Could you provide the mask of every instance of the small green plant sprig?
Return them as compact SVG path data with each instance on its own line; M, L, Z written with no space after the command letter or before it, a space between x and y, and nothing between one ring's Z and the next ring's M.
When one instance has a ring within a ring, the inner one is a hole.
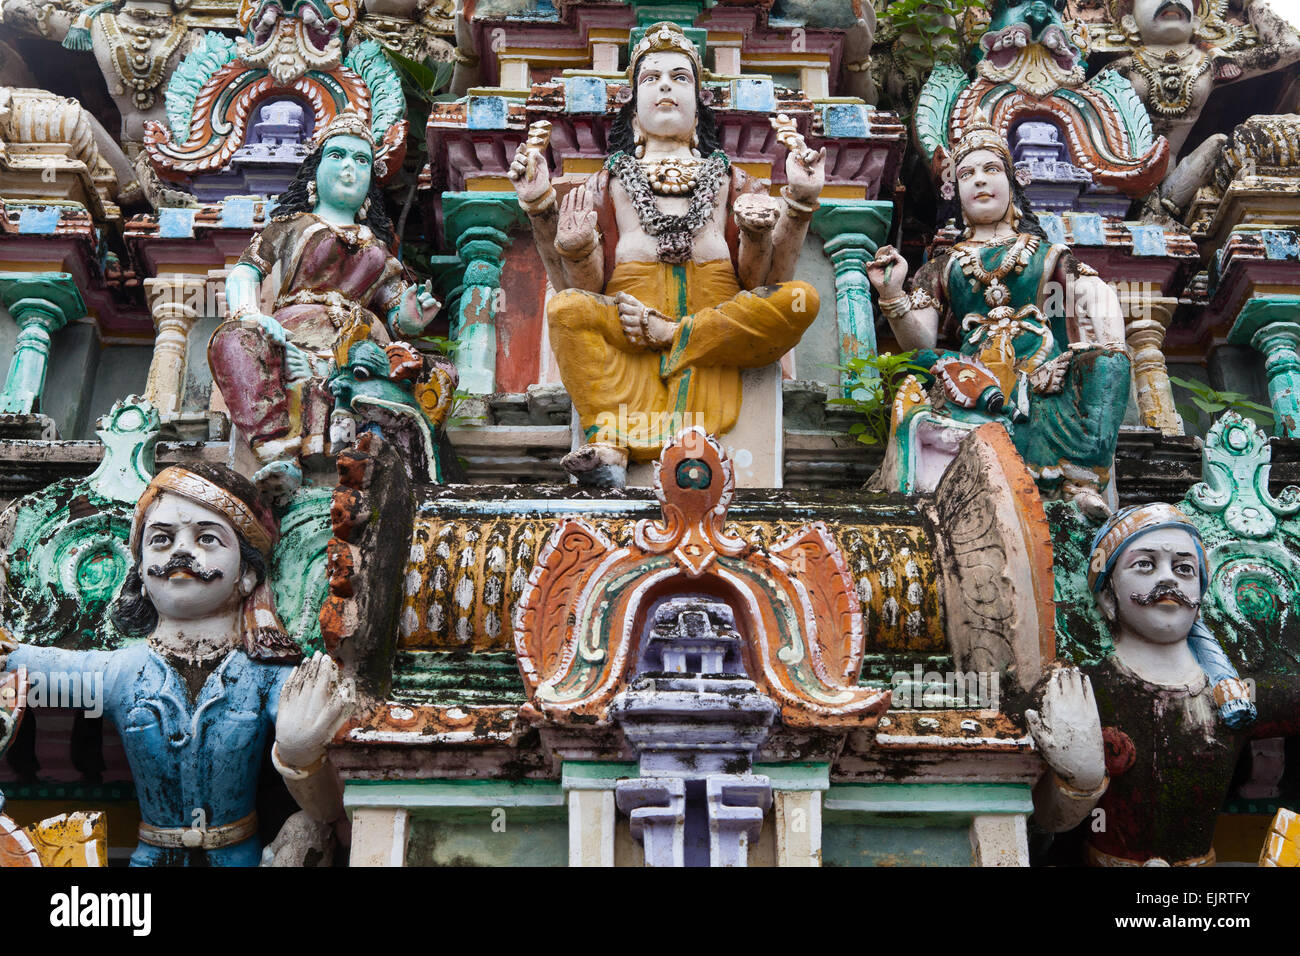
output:
M1274 427L1275 417L1272 409L1254 401L1246 394L1235 392L1220 392L1203 383L1169 375L1169 381L1190 393L1191 405L1177 401L1176 408L1185 421L1194 422L1199 419L1198 409L1212 420L1224 411L1232 410L1253 421L1266 432L1271 432Z
M861 443L868 446L883 445L889 436L892 406L896 393L909 375L929 376L928 368L915 363L917 351L906 351L895 354L889 352L853 358L837 368L844 374L848 395L830 399L828 403L850 408L862 416L863 421L854 423L848 431Z

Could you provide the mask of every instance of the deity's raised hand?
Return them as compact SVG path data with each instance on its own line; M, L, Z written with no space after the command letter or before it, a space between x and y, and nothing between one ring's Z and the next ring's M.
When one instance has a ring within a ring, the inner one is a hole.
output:
M541 120L530 127L528 139L520 145L506 174L514 184L517 196L523 203L533 203L543 198L551 189L548 167L544 153L549 137L549 123Z
M330 656L318 652L299 665L285 683L280 699L276 727L276 747L280 761L289 767L304 768L319 760L324 753L325 747L355 707L355 691L352 681L340 681L339 669Z
M1100 786L1105 776L1105 759L1101 724L1090 680L1075 667L1065 667L1055 670L1045 685L1039 710L1027 709L1025 714L1032 737L1045 762L1064 782L1080 790L1091 791Z
M589 251L596 240L598 219L593 198L585 187L578 187L569 191L561 202L555 243L562 253L575 257Z
M788 150L785 168L788 188L793 198L801 202L809 202L817 198L825 184L825 148L814 150L808 147L803 137L798 131L793 120L784 113L770 119L778 139Z
M868 278L882 299L894 298L902 294L905 280L908 272L908 264L899 251L892 246L884 246L879 249L873 261L867 265L865 270Z

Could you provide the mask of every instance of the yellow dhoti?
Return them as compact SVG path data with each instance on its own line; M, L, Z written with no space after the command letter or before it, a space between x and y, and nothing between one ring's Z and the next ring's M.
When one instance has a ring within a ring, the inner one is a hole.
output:
M547 308L549 336L562 379L579 414L586 441L626 446L633 461L652 460L679 429L699 424L711 434L722 435L735 426L741 406L741 369L770 365L795 346L816 317L820 303L815 288L799 280L742 292L730 260L675 265L655 262L617 264L603 294L570 289L553 297ZM614 296L623 291L679 323L670 347L662 353L631 344L624 333Z

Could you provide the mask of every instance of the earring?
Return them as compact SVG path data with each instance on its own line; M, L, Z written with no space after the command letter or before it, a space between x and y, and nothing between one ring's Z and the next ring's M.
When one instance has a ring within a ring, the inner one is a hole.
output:
M639 127L634 129L634 155L636 159L644 158L645 150L646 137L641 131Z
M369 196L363 202L358 211L357 216L357 220L365 220L371 207L371 201Z
M307 185L307 192L309 200L313 206L317 204L318 200L318 193L316 184L314 180L310 180Z

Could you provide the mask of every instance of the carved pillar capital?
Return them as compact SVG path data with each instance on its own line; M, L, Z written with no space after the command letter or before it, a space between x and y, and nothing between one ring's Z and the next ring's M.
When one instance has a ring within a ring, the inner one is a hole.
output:
M1275 417L1274 434L1288 438L1300 435L1300 320L1300 295L1266 295L1252 298L1243 307L1229 333L1229 344L1249 344L1265 356L1265 366L1271 403Z
M0 273L0 300L14 319L19 329L12 363L0 397L0 413L29 414L38 411L45 383L52 335L72 321L85 315L85 304L70 274L60 273Z

